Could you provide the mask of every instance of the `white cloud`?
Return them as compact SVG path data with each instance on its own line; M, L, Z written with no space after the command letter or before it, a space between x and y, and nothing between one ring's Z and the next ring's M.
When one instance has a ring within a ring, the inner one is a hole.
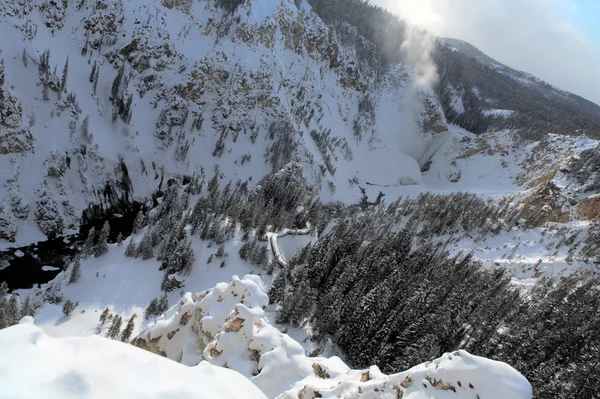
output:
M600 104L600 43L593 43L575 20L582 11L570 0L372 0L377 4L385 7L417 25L430 31L436 35L466 40L493 58L514 68L528 72L558 87L575 93Z

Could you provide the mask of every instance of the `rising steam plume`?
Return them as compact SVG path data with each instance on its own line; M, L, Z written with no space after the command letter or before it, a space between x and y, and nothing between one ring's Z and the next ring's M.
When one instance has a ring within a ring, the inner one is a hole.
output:
M417 75L417 86L433 87L437 82L439 77L435 63L432 56L436 43L435 37L426 31L413 26L409 26L406 32L404 41L401 46L401 50L404 57L407 62L414 67Z

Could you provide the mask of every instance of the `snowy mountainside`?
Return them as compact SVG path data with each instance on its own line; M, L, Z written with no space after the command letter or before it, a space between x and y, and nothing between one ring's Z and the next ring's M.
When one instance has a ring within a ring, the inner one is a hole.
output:
M174 397L181 398L257 398L266 398L254 385L234 371L212 366L205 362L191 368L177 364L129 345L98 337L74 338L53 338L33 324L33 319L25 318L19 325L0 331L0 354L3 358L0 376L3 396L17 399L83 397L99 399L109 397L120 398L133 397L156 398Z
M489 267L503 266L522 278L567 274L586 270L597 273L598 246L597 223L600 212L596 196L598 176L598 141L585 137L573 137L550 134L541 140L533 142L524 140L515 132L505 131L475 135L451 124L449 132L435 136L428 147L436 150L428 159L423 177L424 183L429 187L436 187L432 192L472 192L495 201L508 201L518 207L521 220L511 231L479 239L464 236L455 242L453 252L473 251L474 257Z
M469 43L457 39L441 38L436 53L436 64L441 73L437 91L442 101L445 113L448 120L476 133L483 133L496 130L509 129L518 130L533 139L541 139L549 132L576 136L585 134L596 139L600 138L600 106L588 100L557 88L527 73L515 70L494 60Z
M355 181L391 185L420 183L419 161L425 148L420 133L423 129L445 130L444 117L432 90L415 88L412 67L399 63L376 81L378 62L371 45L350 26L334 29L327 26L301 1L299 8L291 0L245 2L231 12L219 7L219 1L187 2L175 5L157 0L71 3L40 1L34 2L3 2L0 28L3 36L21 39L2 42L2 112L4 192L3 218L10 227L4 237L26 243L23 225L37 223L42 233L50 236L77 229L82 211L92 203L108 207L123 200L146 199L172 177L210 174L217 164L224 180L249 182L294 160L300 161L326 200L352 201L361 198Z
M600 209L597 198L600 155L595 139L548 134L544 102L532 112L502 103L513 85L524 91L528 86L504 75L485 86L452 73L457 65L486 68L451 51L448 68L439 68L440 86L423 87L423 65L412 65L401 22L395 18L370 29L363 17L376 8L360 0L158 0L0 1L0 35L12 38L0 44L0 329L16 324L22 316L33 316L45 333L56 338L101 335L139 346L193 368L208 363L238 371L270 397L288 397L531 398L530 384L512 368L473 355L504 361L526 376L539 398L555 397L556 392L593 398L597 384L597 320L590 316L599 303ZM434 41L422 43L419 62L437 63ZM323 6L340 17L336 21L324 17ZM10 276L36 274L25 283ZM570 132L571 119L555 131ZM524 127L536 140L523 139ZM85 221L95 215L94 230Z
M422 199L409 199L386 208L377 207L352 220L341 220L329 234L324 228L311 229L324 215L318 213L308 222L302 217L305 202L292 202L291 217L268 201L255 228L244 227L246 210L255 209L226 188L221 193L211 178L206 198L194 194L195 206L190 196L193 186L179 187L176 182L167 190L158 207L147 213L146 227L134 227L134 235L117 244L103 244L106 237L85 244L81 259L76 259L49 284L15 292L11 298L31 296L33 303L40 306L35 317L45 330L56 336L105 334L126 341L141 330L139 345L175 360L193 364L203 357L218 365L232 367L259 384L269 379L271 369L286 371L302 380L303 374L314 369L287 362L287 358L304 359L307 352L319 353L321 321L315 323L304 315L318 305L332 309L346 301L356 300L357 306L346 306L347 316L370 315L361 321L372 328L380 322L381 311L371 311L393 303L376 301L390 283L407 286L393 291L409 300L406 305L414 316L410 332L427 320L433 324L436 334L444 334L436 319L451 315L443 310L434 318L417 316L432 309L417 305L423 296L422 287L430 283L424 275L437 276L432 285L451 284L450 304L473 294L465 290L487 289L486 296L479 292L475 319L498 313L493 308L486 313L488 306L501 307L519 300L520 294L513 291L501 267L483 272L467 258L443 259L446 255L430 245L416 246L413 256L407 258L412 244L411 234L390 233L386 227L394 228L406 208L423 206ZM445 230L450 235L466 233L471 237L489 239L491 229L506 237L511 224L512 211L498 213L499 206L467 193L466 212ZM344 252L375 251L372 256L359 256L335 269L341 271L349 264L338 283L354 278L369 284L369 276L385 277L394 266L396 275L376 285L376 289L339 295L337 287L320 294L311 286L294 286L299 281L310 284L341 258L336 245L348 245ZM437 207L441 211L465 203L465 193L453 196L429 194L433 205L411 218L405 229L423 238L440 233L438 220L446 225L440 213L427 218ZM369 394L402 382L405 378L375 377L371 384L360 383L364 370L341 386L318 380L309 380L293 389L329 392L335 397L343 389L353 394L360 388ZM428 359L439 357L438 348L429 345L438 338L428 334L423 339L409 338L410 352L393 352L402 368L390 366L390 362L376 363L398 372ZM259 184L260 189L249 197L255 201L266 193L275 193L280 202L285 192L297 200L302 197L292 192L303 183L295 175L301 170L291 166ZM472 395L472 390L460 391L464 377L451 373L454 384L439 376L425 365L413 372L432 384ZM141 321L141 314L155 315L158 289L165 292L161 298L158 313L166 311L168 301L178 303L155 321ZM273 311L278 323L292 323L294 340L279 333L273 322ZM321 366L331 375L346 376L347 368L329 365L328 360ZM267 307L265 288L271 286L271 271L277 276L269 296L274 303L287 300L280 305ZM350 234L362 234L359 246L339 233L344 226ZM305 229L266 228L261 223L274 224L309 226ZM343 341L347 350L354 343L364 342L364 329L354 338ZM490 225L489 211L508 218L506 222ZM475 349L479 340L473 331L463 341ZM400 307L387 313L392 323L404 319L397 314L404 308ZM296 241L277 249L279 237L292 232L287 238ZM232 276L249 274L253 275L242 280L235 278L227 284L216 284ZM265 392L278 394L284 391L266 383ZM210 290L195 296L182 294L187 290ZM262 359L274 359L272 368L261 367ZM289 262L274 262L282 253ZM123 318L128 318L128 327L121 331ZM506 293L507 297L492 297L493 292ZM474 381L475 394L479 393L479 381ZM451 342L449 352L461 347ZM297 266L307 260L305 272ZM445 218L457 219L452 213L446 212ZM471 156L490 156L485 151ZM362 278L354 265L361 265ZM378 264L364 265L360 259ZM373 339L373 350L381 342ZM100 253L96 250L104 245L107 249ZM331 338L334 347L342 343ZM445 292L437 288L431 295ZM348 325L339 332L348 333ZM319 249L329 244L333 249ZM276 186L287 183L284 190Z

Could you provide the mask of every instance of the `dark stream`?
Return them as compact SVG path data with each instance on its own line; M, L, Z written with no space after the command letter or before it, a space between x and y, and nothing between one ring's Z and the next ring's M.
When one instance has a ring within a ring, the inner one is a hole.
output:
M108 242L115 243L120 232L124 238L131 235L134 220L139 210L143 208L142 203L133 203L122 203L105 210L100 206L93 206L84 211L82 218L82 223L78 234L50 239L23 247L8 249L0 253L0 282L5 281L11 290L16 289L32 288L34 285L47 283L55 278L64 269L66 258L71 258L79 251L85 240L91 227L95 227L97 233L106 221L110 222L111 232ZM44 270L44 266L51 266L52 268ZM22 252L22 256L16 256Z

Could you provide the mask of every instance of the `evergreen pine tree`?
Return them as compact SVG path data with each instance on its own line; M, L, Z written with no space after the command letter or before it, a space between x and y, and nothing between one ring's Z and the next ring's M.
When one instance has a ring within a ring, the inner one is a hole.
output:
M92 83L95 81L96 72L97 66L97 61L94 61L93 67L89 77L89 82Z
M157 314L160 314L158 315L165 313L169 308L168 297L166 293L159 298L157 309Z
M91 136L89 130L89 115L84 118L84 120L81 126L81 135L84 141L88 143L89 145Z
M121 83L123 79L124 73L125 63L123 62L116 77L115 76L111 90L111 101L115 102L116 103L119 97L121 85Z
M17 324L20 320L20 308L17 296L16 295L12 295L8 303L7 313L9 325L10 326Z
M8 293L9 288L8 287L7 283L4 281L3 280L0 284L0 300L5 297Z
M110 313L109 309L107 306L100 316L99 320L101 324L103 324L108 320Z
M172 274L182 272L187 275L191 272L191 268L195 260L194 253L189 239L186 237L179 242L174 250L170 255L168 259L165 260L167 272L167 274Z
M239 255L241 259L247 261L250 257L256 245L256 241L246 241L242 246L239 251Z
M152 259L154 255L153 251L151 234L149 231L142 239L139 244L136 251L136 258L140 257L144 260Z
M8 304L9 302L7 297L6 296L4 297L0 297L0 309L4 309L6 317L8 317Z
M286 274L283 269L275 278L273 282L272 286L268 294L270 304L277 304L283 301L285 295L286 279Z
M81 275L81 266L80 257L76 255L70 277L68 283L69 284L73 284L77 282L80 279Z
M108 252L108 240L110 233L110 224L106 220L99 235L98 242L95 248L95 256L100 257Z
M96 231L94 226L92 226L88 232L88 235L84 244L82 252L84 255L89 256L93 255L95 251Z
M67 55L67 59L63 69L62 77L61 82L61 91L67 89L68 72L69 68L69 58Z
M93 93L96 94L97 92L97 88L99 80L99 74L100 68L97 68L94 76L93 87Z
M130 236L130 240L126 248L125 252L125 256L128 257L135 257L136 255L136 246L132 236L131 238Z
M24 301L22 306L21 309L21 313L20 317L22 318L26 316L34 317L35 315L35 310L31 302L31 299L29 295L28 295Z
M133 234L137 234L143 229L144 225L144 219L145 219L144 215L142 211L139 211L137 214L133 224Z
M8 318L6 308L1 306L0 307L0 330L9 326Z
M70 300L68 300L64 303L63 307L62 312L66 317L69 317L73 312L77 305Z
M176 289L177 287L177 282L173 279L172 279L168 273L165 273L165 274L161 283L161 291L166 292L164 293L170 292Z
M22 56L22 60L25 68L26 67L28 66L28 55L25 47L23 50Z
M117 237L117 244L120 248L123 244L123 237L122 233L119 232L118 236Z
M113 319L112 323L108 331L106 336L109 338L114 339L119 335L121 328L122 322L122 318L120 315L116 315Z
M224 245L220 245L218 249L216 254L214 255L218 258L223 258L221 257L225 256L225 250Z
M128 341L131 337L132 334L135 327L135 319L137 316L137 314L134 314L128 321L128 322L125 328L122 332L120 338L121 341L124 342Z
M149 319L149 318L158 314L158 298L153 298L150 302L145 310L144 317L145 319Z
M48 102L49 100L49 85L46 79L43 82L43 90L42 94L43 96L43 101Z

